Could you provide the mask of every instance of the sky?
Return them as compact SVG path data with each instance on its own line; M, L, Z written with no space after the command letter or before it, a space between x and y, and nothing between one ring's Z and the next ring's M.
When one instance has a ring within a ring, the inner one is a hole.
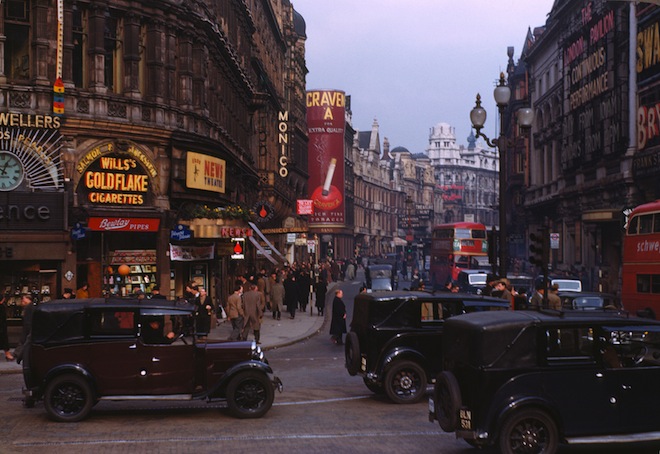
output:
M518 62L528 29L544 25L555 0L290 0L306 22L306 41L307 89L340 89L351 96L353 127L360 131L370 131L374 119L378 120L381 144L384 138L388 138L391 149L401 145L413 153L423 153L428 146L430 129L439 123L447 123L455 128L458 145L466 145L471 126L468 114L475 104L476 93L480 93L488 116L484 131L491 139L497 135L497 114L492 90L508 62L507 47L514 46L514 60Z

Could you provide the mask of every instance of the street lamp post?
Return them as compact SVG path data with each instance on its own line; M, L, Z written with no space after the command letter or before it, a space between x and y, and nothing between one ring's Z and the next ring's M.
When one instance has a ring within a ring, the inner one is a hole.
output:
M498 108L500 120L499 135L496 139L490 139L481 131L486 121L486 111L481 105L481 96L477 94L475 107L471 110L470 115L471 122L476 132L476 137L482 137L490 147L497 147L499 152L499 222L500 226L499 243L499 261L498 272L501 277L506 277L507 271L507 255L508 251L507 232L507 207L506 190L507 150L515 144L513 140L506 137L504 133L504 117L511 95L511 89L507 86L504 73L500 73L499 82L494 91L494 97ZM529 128L533 120L533 112L531 108L520 108L517 113L518 125L524 128Z

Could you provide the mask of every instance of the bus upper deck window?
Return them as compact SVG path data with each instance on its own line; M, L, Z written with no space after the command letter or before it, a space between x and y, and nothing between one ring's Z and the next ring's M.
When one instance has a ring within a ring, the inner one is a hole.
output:
M634 216L636 217L632 217L629 223L628 230L628 234L632 235L637 234L639 216Z
M652 233L653 225L653 215L651 214L649 215L643 215L639 217L639 233L641 234L645 234Z

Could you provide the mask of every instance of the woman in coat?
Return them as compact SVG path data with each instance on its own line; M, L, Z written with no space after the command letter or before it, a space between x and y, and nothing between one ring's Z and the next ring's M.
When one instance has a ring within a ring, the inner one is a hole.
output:
M6 361L14 361L14 356L11 354L8 339L7 316L7 305L6 307L7 295L0 296L0 347L4 352Z
M281 316L281 312L284 310L285 290L284 286L281 281L279 277L276 277L276 273L273 273L273 281L270 287L270 300L271 308L273 315L274 319L280 320Z
M332 317L330 331L332 341L338 345L343 345L343 334L347 332L346 323L346 310L345 305L342 299L343 297L343 291L340 289L335 290L335 295L332 307Z
M298 288L295 275L290 271L283 284L285 289L285 299L284 301L288 311L290 314L290 319L294 319L295 317L296 308L298 304L299 297L298 296Z

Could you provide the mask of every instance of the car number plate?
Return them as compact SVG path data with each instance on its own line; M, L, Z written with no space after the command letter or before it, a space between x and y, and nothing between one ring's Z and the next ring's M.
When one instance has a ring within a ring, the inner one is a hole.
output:
M428 404L429 408L429 413L434 414L435 412L435 407L433 398L429 398Z
M472 413L469 409L465 408L461 408L459 411L460 428L463 430L472 430Z

